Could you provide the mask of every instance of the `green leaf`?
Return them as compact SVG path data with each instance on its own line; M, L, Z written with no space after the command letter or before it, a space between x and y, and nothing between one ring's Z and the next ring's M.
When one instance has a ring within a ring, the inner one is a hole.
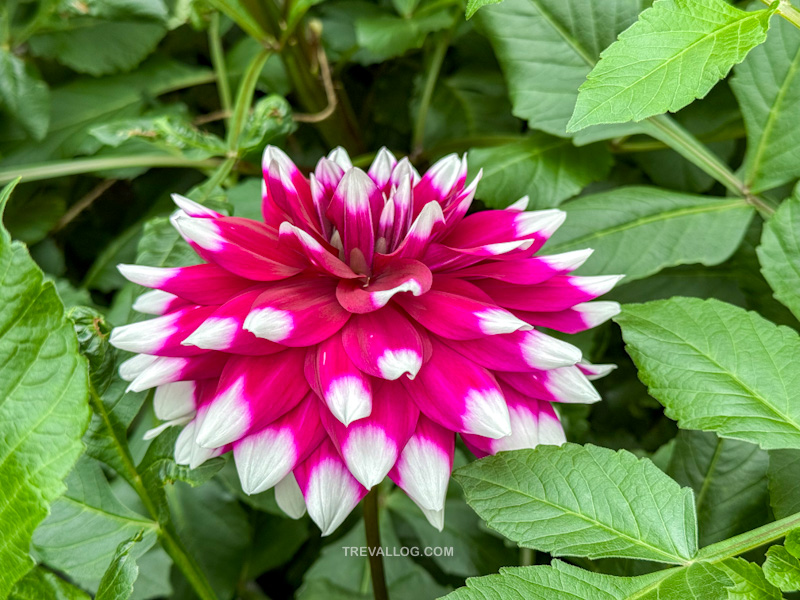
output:
M743 63L736 67L731 86L739 101L747 132L747 148L744 165L744 180L754 194L788 183L800 176L800 167L796 158L800 150L800 133L795 125L800 118L800 40L795 26L778 18L772 25L766 42L751 52Z
M572 114L578 95L578 89L596 63L601 51L613 43L618 34L634 22L641 11L651 4L651 0L606 0L602 2L587 2L583 0L506 0L500 4L482 9L476 19L490 40L507 81L515 116L528 120L531 127L559 136L567 136L566 126ZM595 139L621 134L613 133Z
M36 531L34 537L34 546L38 554L47 565L65 573L82 586L93 591L97 589L119 545L143 531L142 541L133 546L131 551L135 559L146 552L156 541L157 524L126 507L115 497L98 463L86 457L82 457L68 479L68 492L53 504L51 514Z
M497 4L503 0L468 0L465 11L466 17L469 20L481 7L493 4Z
M800 559L790 553L788 549L783 546L776 545L769 548L767 552L766 560L763 565L763 571L766 578L770 583L785 592L800 591Z
M436 11L419 11L409 19L388 13L358 18L355 22L355 34L359 46L369 54L362 63L367 64L379 62L402 55L410 49L421 48L428 34L449 27L453 22L453 15L447 7Z
M10 201L4 217L5 225L12 238L23 242L28 245L32 245L44 239L66 211L66 204L64 198L44 191L25 198L20 194Z
M118 547L111 562L100 583L94 600L128 600L133 592L134 586L139 574L139 568L134 557L131 553L132 547L142 540L142 532L139 532L131 539L121 543Z
M729 593L728 600L783 600L779 589L768 582L761 568L756 564L748 562L741 558L730 558L720 564L733 583L728 589Z
M800 405L795 400L794 391L800 383L800 372L794 366L800 353L800 339L796 332L786 327L774 325L757 314L716 300L674 298L669 300L626 305L616 320L621 325L628 352L639 370L639 377L648 386L650 394L665 406L667 416L676 420L680 428L710 430L719 435L756 443L765 449L800 448Z
M467 580L466 586L446 596L446 600L493 600L501 598L523 598L530 600L683 600L690 598L709 600L727 600L727 592L725 586L731 583L724 572L712 565L705 563L697 563L685 568L675 568L635 577L620 577L587 571L555 559L550 566L538 566L501 569L500 574Z
M36 140L41 140L47 133L50 117L50 95L48 86L22 59L12 54L9 50L0 48L0 108L4 108L11 117L17 120L28 133Z
M694 489L699 523L700 546L705 546L756 528L770 520L766 473L769 462L769 454L751 443L719 438L710 432L680 431L666 472L681 485Z
M719 264L731 256L741 242L754 211L742 200L693 195L647 187L622 187L611 191L582 197L568 203L562 207L567 213L566 221L550 240L546 248L548 252L560 252L590 247L596 250L581 269L582 275L621 273L626 275L625 282L647 277L665 268L683 264L700 263L708 266Z
M190 85L209 80L211 73L207 70L188 66L169 59L155 58L144 64L133 73L100 79L92 78L80 78L51 91L51 111L50 126L46 138L39 144L29 144L23 131L15 129L11 123L0 122L0 152L4 153L3 162L7 166L58 159L65 159L82 154L93 154L103 145L88 133L92 127L109 121L138 116L143 112L150 98Z
M477 196L489 206L503 208L527 194L533 200L529 208L543 208L556 206L566 199L578 194L588 183L605 177L611 166L611 158L605 147L599 144L575 148L570 140L555 137L536 132L523 141L494 147L473 149L469 151L468 160L471 173L475 174L479 169L483 169L483 177L478 187Z
M266 145L273 142L282 140L296 129L296 124L291 115L291 107L285 98L274 94L258 100L246 121L238 143L239 149L244 152L257 150L261 152Z
M796 317L800 320L800 186L798 186L791 198L783 202L775 213L766 223L763 229L761 243L757 250L762 273L774 291L774 297L788 307Z
M616 451L591 445L583 446L567 444L561 447L541 446L535 449L500 453L472 463L455 471L454 476L464 489L467 501L490 526L520 545L547 552L555 556L622 557L669 563L682 563L692 558L697 550L697 525L692 491L679 486L647 459L639 459L625 450Z
M90 596L80 589L61 579L57 575L42 568L38 567L29 572L26 576L17 583L7 600L91 600Z
M769 467L768 472L770 504L777 519L787 517L800 511L800 450L774 450L769 452Z
M677 111L695 99L704 97L720 79L724 78L732 67L742 61L749 51L765 40L770 18L775 9L747 12L733 7L724 0L658 0L651 8L643 12L635 24L619 35L619 39L601 54L601 59L581 87L574 113L568 125L568 131L576 131L591 125L637 121L669 111Z
M64 309L52 283L44 282L43 275L21 243L12 242L7 231L0 226L0 264L2 268L0 280L0 402L0 485L4 498L0 508L0 529L4 541L0 545L0 597L6 597L15 583L32 568L33 563L28 554L32 534L37 525L47 516L49 504L65 490L63 480L83 450L80 440L88 421L86 361L80 356L74 332L64 316ZM0 217L16 183L5 186L0 196Z

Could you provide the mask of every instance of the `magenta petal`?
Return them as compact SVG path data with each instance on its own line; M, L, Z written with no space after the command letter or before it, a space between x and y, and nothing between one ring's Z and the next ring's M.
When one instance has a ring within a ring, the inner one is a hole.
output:
M369 378L360 371L350 359L344 348L341 334L336 334L319 344L316 354L316 381L322 398L334 416L346 426L354 421L369 416L372 409L372 386Z
M126 351L159 356L191 356L205 353L206 350L196 347L189 347L181 344L187 333L197 328L208 316L214 312L214 307L197 306L182 309L166 315L127 325L114 328L111 334L109 341L113 346Z
M446 344L473 362L489 369L498 371L527 372L533 369L549 369L573 365L582 359L582 353L577 347L538 331L532 330L492 336L471 340L458 341L443 339Z
M273 284L258 296L244 322L244 328L261 338L288 346L297 347L313 345L332 335L344 325L350 314L338 304L334 291L336 280L320 277L301 277L286 282Z
M211 379L219 376L229 359L230 355L217 352L207 352L201 355L190 357L157 357L146 355L139 355L120 365L120 374L123 379L131 380L128 391L141 391L165 384L180 381L203 379ZM136 372L134 377L126 376L125 371L129 369L133 361L141 362L143 367Z
M577 366L569 366L546 370L538 370L527 373L513 373L505 372L497 373L498 378L525 395L552 402L589 404L600 400L600 396L588 379Z
M525 212L517 212L501 210L490 210L478 212L466 217L441 242L453 248L467 248L506 243L519 240L530 240L532 251L538 250L564 221L566 213L557 209L550 209L541 211Z
M465 281L437 279L430 291L419 297L398 296L397 301L409 315L427 329L440 336L451 339L460 340L475 339L490 335L509 333L519 330L528 330L532 327L509 312L493 303L482 300L485 295L480 289Z
M391 182L391 176L397 161L393 155L386 147L382 147L376 155L367 173L382 193L387 192Z
M452 195L463 189L466 178L466 161L461 159L455 154L450 154L436 162L428 169L414 189L415 214L419 213L425 205L433 200L445 206Z
M567 333L578 333L597 326L620 313L621 307L617 302L603 301L595 301L576 305L560 311L539 312L512 310L518 317L535 326L541 326Z
M566 274L580 267L588 258L593 250L580 250L556 255L504 260L492 260L458 270L459 277L480 278L490 278L514 284L527 285L537 284L547 280L556 275Z
M494 454L501 451L534 448L539 445L561 445L567 441L558 416L549 402L526 397L508 386L502 386L508 405L512 432L509 436L498 439L494 439L462 433L462 437L471 450L480 450L476 454Z
M319 400L313 392L308 394L296 407L264 428L241 439L235 443L233 453L243 490L248 494L256 494L271 488L284 478L322 442L326 434L320 419L320 407Z
M373 258L375 238L375 230L383 203L382 196L372 180L360 169L351 169L344 174L333 196L327 212L328 216L339 232L342 238L345 260L353 270L359 273L368 273Z
M381 269L377 275L371 278L369 283L365 288L362 282L357 280L341 281L336 290L336 296L341 306L350 312L362 314L374 311L386 306L389 301L399 295L408 296L407 292L414 296L425 295L432 285L432 275L430 271L425 265L418 261L410 259L391 259L385 268Z
M327 411L322 412L322 421L331 438L350 471L361 484L368 488L372 488L384 479L397 460L401 451L414 431L419 415L419 411L402 386L396 383L383 382L375 386L371 415L352 423L347 427Z
M344 279L354 279L361 276L356 274L334 254L334 248L327 243L323 244L312 235L285 221L280 227L280 243L296 251L305 255L313 267L322 272Z
M151 290L138 296L133 303L132 309L140 313L159 316L190 306L192 303L173 294L159 290Z
M286 348L282 345L257 337L251 332L244 329L244 322L257 298L263 293L263 289L255 289L232 297L229 301L216 309L183 340L182 345L187 346L247 355L264 355L278 353Z
M216 394L208 406L197 435L197 443L205 447L218 447L235 441L247 434L261 429L294 407L310 391L303 374L305 350L291 349L266 357L250 357L236 356L230 359L221 375Z
M468 360L435 338L431 338L433 353L431 359L420 371L414 381L406 379L402 381L422 413L442 426L454 431L470 433L496 438L511 434L507 408L503 395L493 375L487 370ZM456 372L459 377L452 377Z
M423 364L423 342L420 332L397 308L389 305L379 311L353 316L342 330L342 342L349 357L358 369L369 375L388 380L396 380L405 374L412 379L416 376Z
M522 286L511 284L501 281L486 279L475 282L483 291L490 295L498 305L513 309L535 312L560 311L568 309L577 304L592 300L610 291L622 276L611 276L586 277L572 276L556 276L538 285Z
M445 220L440 203L432 200L424 206L409 228L407 233L400 243L396 251L391 254L401 258L418 258L422 256L436 232L444 226Z
M166 268L121 264L117 268L124 277L134 283L166 292L192 303L208 305L224 303L230 296L238 293L254 285L253 281L238 276L216 265L204 264L184 267Z
M368 491L354 478L337 452L331 440L326 438L310 456L295 469L294 475L305 500L309 515L321 530L323 537L331 534L346 518Z
M390 471L389 476L425 513L435 524L437 513L443 514L447 490L454 459L454 436L453 432L420 414L414 433L405 446L394 468ZM440 530L442 525L436 525Z
M201 257L239 276L256 281L273 281L287 278L298 273L306 266L303 257L288 249L283 249L278 243L278 231L266 225L249 219L233 217L195 219L180 217L173 221L174 225L193 247Z

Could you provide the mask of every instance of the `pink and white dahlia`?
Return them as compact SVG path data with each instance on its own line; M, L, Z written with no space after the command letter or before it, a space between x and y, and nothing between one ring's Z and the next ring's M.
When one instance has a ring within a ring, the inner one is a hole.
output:
M115 329L110 340L116 347L139 354L119 368L133 390L155 389L155 413L167 425L184 425L175 447L175 461L195 467L210 458L232 450L244 492L254 494L274 487L278 503L290 516L299 517L306 509L325 535L335 530L368 491L388 476L410 496L437 529L443 526L445 496L453 461L456 432L476 455L566 441L553 403L591 403L600 399L589 380L608 371L607 366L585 364L578 349L543 332L540 327L574 334L595 326L619 312L616 302L589 302L613 288L618 276L586 277L568 275L588 258L590 250L546 256L536 254L566 216L560 209L526 212L527 197L505 210L488 210L467 216L479 177L467 185L467 163L453 154L439 161L421 178L406 158L399 161L382 149L367 173L353 166L344 150L334 150L307 179L281 150L269 146L264 153L263 222L226 216L177 195L172 223L204 262L195 266L171 269L121 264L120 271L130 281L154 289L135 300L135 310L159 317Z

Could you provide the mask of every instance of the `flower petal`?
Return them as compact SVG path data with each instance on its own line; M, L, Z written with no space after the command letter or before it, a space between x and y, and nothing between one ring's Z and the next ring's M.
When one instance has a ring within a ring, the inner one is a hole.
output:
M323 537L331 534L346 518L368 491L351 474L337 452L331 440L327 438L308 458L295 469L294 474L305 501L309 515L321 530Z
M570 308L559 311L551 311L537 312L513 310L514 314L532 325L545 327L570 334L577 333L593 328L605 322L620 313L621 309L619 303L608 301L595 301L575 305Z
M375 225L377 225L383 204L382 195L368 175L359 169L354 168L345 172L332 198L327 215L340 233L342 238L345 260L353 270L359 273L368 273L373 258L375 237Z
M528 373L514 373L502 372L496 374L500 379L525 395L552 402L589 404L597 402L601 399L598 393L588 379L577 366L569 366L546 370L539 370Z
M316 382L321 396L333 415L346 426L356 420L369 416L372 410L372 387L369 378L362 373L351 360L345 350L341 334L336 334L319 344L317 349L315 362L316 372Z
M551 278L556 275L569 273L582 265L594 251L587 249L563 253L564 254L505 260L492 260L458 270L458 277L497 279L508 283L526 285L538 284Z
M369 375L388 380L396 380L405 374L412 379L416 376L423 364L423 341L420 333L398 309L390 305L379 311L353 316L342 330L342 342L348 355L358 369Z
M508 334L490 336L478 339L460 341L442 340L449 346L471 361L488 369L500 371L525 372L535 369L549 369L573 365L580 361L582 356L580 349L568 343L535 330L530 331L519 331Z
M421 262L410 259L390 259L386 266L380 268L380 272L369 280L369 284L365 287L360 280L343 280L339 282L336 291L336 297L339 303L343 308L352 313L363 314L377 310L387 305L391 299L397 295L408 296L407 292L414 296L419 296L424 294L430 289L432 281L432 275L429 269Z
M490 372L463 357L436 338L432 336L433 355L413 381L406 379L402 381L422 413L446 428L459 432L472 433L494 438L503 437L511 433L508 412L501 389ZM452 377L455 372L459 377Z
M556 276L538 285L521 286L495 280L485 279L474 282L499 305L513 309L534 312L562 311L570 308L577 304L592 300L610 291L623 276L611 275L586 277L576 276Z
M338 253L334 253L335 249L328 244L327 247L310 234L285 221L280 227L280 242L290 248L305 255L313 267L322 272L344 279L354 279L360 277L338 258Z
M163 268L140 265L119 264L117 268L124 277L134 283L151 288L155 288L174 295L194 304L210 305L224 303L230 296L238 293L254 285L253 281L238 276L216 265L208 264L171 268Z
M114 328L109 339L109 343L119 349L137 353L161 356L191 356L201 354L206 351L197 347L185 346L181 344L187 332L194 330L214 312L214 307L204 306L198 306L180 309L169 314L151 319Z
M305 514L306 510L305 502L303 496L296 479L293 473L289 473L286 477L279 482L275 487L275 500L281 510L293 519L299 519Z
M141 294L133 302L132 309L143 314L158 315L163 315L193 304L173 294L159 290L152 290Z
M296 407L263 429L247 436L235 443L233 453L243 491L248 494L256 494L271 488L282 480L320 444L326 435L320 419L320 403L315 394L309 393Z
M153 357L149 355L139 355L141 364L147 365L138 372L126 390L137 392L168 383L190 380L203 379L211 379L219 376L227 362L230 355L217 352L206 352L205 354L189 357ZM120 365L120 373L122 378L128 380L132 374L129 363L135 359L131 359Z

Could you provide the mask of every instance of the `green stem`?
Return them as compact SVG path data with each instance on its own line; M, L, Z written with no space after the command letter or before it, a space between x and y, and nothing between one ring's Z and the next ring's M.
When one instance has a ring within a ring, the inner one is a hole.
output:
M90 400L93 411L104 423L105 427L114 440L113 448L120 461L120 465L124 471L119 474L129 483L141 500L147 511L158 524L159 528L159 534L163 547L184 575L201 600L217 600L217 597L200 567L183 546L168 518L161 515L155 502L148 492L137 469L132 457L127 448L127 442L116 437L114 428L107 410L93 386L90 386Z
M366 532L366 537L368 549L370 570L373 590L374 600L388 600L388 593L385 576L382 556L379 552L381 545L379 527L378 500L378 487L373 487L364 499L362 506Z
M787 517L739 535L703 548L699 552L694 560L698 561L716 562L739 555L784 537L789 531L800 527L800 513L796 513Z
M230 115L232 104L230 87L220 33L220 16L218 12L212 13L208 34L210 51L212 64L216 74L217 86L220 97L221 106L225 114ZM228 116L226 122L231 118Z
M250 110L258 79L272 50L265 47L255 56L248 66L238 90L235 104L230 121L227 139L229 149L233 152L238 151L238 143L248 115Z
M780 0L779 6L777 10L778 14L798 28L800 28L800 11L796 8L787 0ZM773 2L769 0L761 0L762 3L768 6L772 6Z
M766 217L771 216L775 210L767 201L751 193L747 187L725 163L672 118L666 115L659 115L648 119L642 123L646 133L663 142L719 182L735 195L743 198L762 213Z
M0 171L0 184L8 183L18 177L22 178L23 182L27 182L72 175L125 168L142 167L187 167L200 169L215 167L220 164L220 159L191 159L179 156L161 155L134 155L132 156L119 156L64 160L17 167L10 167Z
M428 112L435 88L451 38L451 32L448 30L441 34L435 47L428 70L413 130L412 141L411 145L412 149L412 156L419 156L423 150L425 127Z

